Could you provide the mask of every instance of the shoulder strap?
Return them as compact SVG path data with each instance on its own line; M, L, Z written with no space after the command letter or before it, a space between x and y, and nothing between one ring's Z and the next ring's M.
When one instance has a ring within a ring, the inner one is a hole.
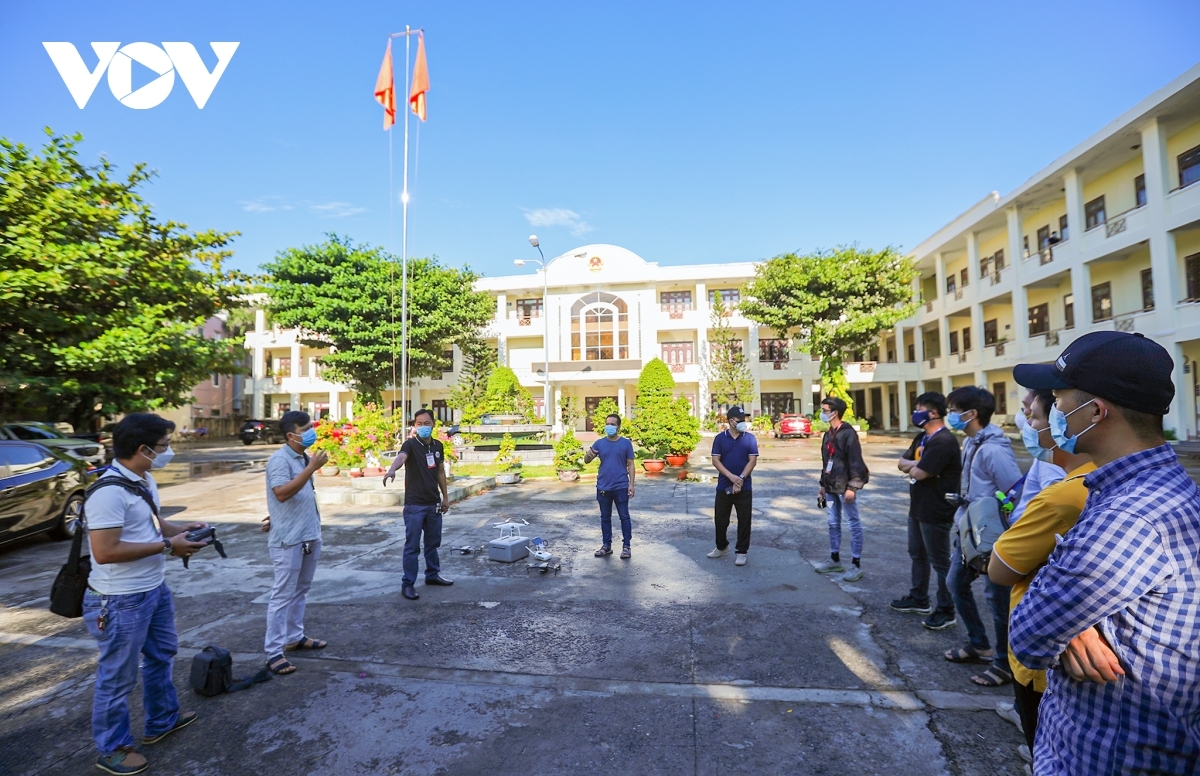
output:
M85 493L85 507L86 505L86 498L99 489L110 486L118 486L132 493L139 495L147 504L156 518L158 517L158 508L150 494L148 489L129 480L122 476L114 476L110 477L102 477L90 486Z
M256 674L251 677L236 680L226 688L226 692L235 692L243 690L255 684L270 680L272 677L268 669L261 669Z

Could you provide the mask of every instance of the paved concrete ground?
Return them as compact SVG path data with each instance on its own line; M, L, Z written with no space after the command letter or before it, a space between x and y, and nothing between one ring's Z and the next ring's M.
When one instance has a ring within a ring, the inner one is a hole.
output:
M562 568L556 576L444 550L443 573L458 580L454 588L419 588L421 601L407 602L398 595L403 525L395 511L342 507L324 514L325 551L309 601L307 632L330 642L328 650L294 659L301 670L238 694L203 699L186 690L190 656L209 643L235 651L238 675L259 669L271 570L258 523L265 510L262 472L249 470L192 480L162 490L174 516L218 523L230 559L198 555L190 571L169 563L182 649L175 676L185 707L201 713L197 724L145 752L158 774L711 773L1020 774L1019 733L991 710L1012 692L977 688L968 682L973 668L947 664L940 653L966 639L963 627L933 634L920 627L918 616L893 613L886 605L909 587L905 531L907 490L893 463L902 448L892 441L866 446L874 478L861 498L866 532L865 578L851 585L820 576L811 567L828 553L824 515L815 508L816 442L765 442L755 481L755 522L749 566L703 557L712 546L712 486L640 477L634 505L634 559L591 557L600 537L592 484L525 483L470 498L446 516L444 546L481 545L498 533L490 525L505 518L529 520L528 532L548 540ZM95 650L82 624L48 614L45 596L68 545L37 538L0 551L0 774L94 773L89 724ZM135 736L140 734L141 698L132 698Z

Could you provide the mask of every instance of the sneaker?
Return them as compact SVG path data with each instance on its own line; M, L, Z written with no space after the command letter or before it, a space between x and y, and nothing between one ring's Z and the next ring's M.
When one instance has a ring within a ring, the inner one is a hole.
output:
M142 745L152 745L158 743L170 734L189 725L197 719L197 713L193 711L187 711L179 714L176 722L173 727L157 735L143 738Z
M952 612L946 612L941 610L937 610L921 624L926 628L932 630L941 630L953 627L957 624L955 616Z
M1018 755L1026 763L1032 764L1033 758L1031 751L1027 744L1023 744L1018 747Z
M715 548L707 554L707 558L719 558L723 556L728 553L728 548L725 549Z
M1023 733L1023 725L1019 714L1015 709L1014 704L1010 702L999 702L996 707L996 711L999 716L1014 725L1017 729Z
M746 565L747 561L747 554L743 553L735 553L735 566L742 566Z
M909 613L916 613L926 615L933 614L934 608L928 601L921 602L909 595L907 595L900 599L893 600L890 605L891 609L898 612Z
M818 564L814 569L819 573L839 573L845 571L845 566L839 561L834 561L830 559Z
M96 762L96 767L104 772L121 776L142 773L148 768L148 762L144 757L130 747L120 749L111 755L99 757Z
M842 578L843 582L855 582L863 578L864 572L860 566L852 565Z

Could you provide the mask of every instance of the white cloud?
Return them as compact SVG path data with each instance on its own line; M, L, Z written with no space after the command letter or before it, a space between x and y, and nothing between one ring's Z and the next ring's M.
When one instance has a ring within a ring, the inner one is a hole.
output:
M526 219L533 227L567 227L573 235L578 236L594 230L579 214L572 210L564 208L544 208L532 209L523 208Z
M293 206L285 202L283 197L277 196L263 196L250 201L240 201L239 203L245 212L258 213L272 212L282 210L292 210Z
M354 206L345 202L336 201L320 204L313 204L309 206L310 210L324 217L329 217L340 218L358 214L366 211L365 207Z

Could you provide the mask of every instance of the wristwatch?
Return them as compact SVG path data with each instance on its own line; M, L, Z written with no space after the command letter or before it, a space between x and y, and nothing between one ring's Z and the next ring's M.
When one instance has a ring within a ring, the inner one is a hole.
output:
M163 541L164 547L161 553L165 556L169 556L173 553L173 548L170 541L164 538Z

